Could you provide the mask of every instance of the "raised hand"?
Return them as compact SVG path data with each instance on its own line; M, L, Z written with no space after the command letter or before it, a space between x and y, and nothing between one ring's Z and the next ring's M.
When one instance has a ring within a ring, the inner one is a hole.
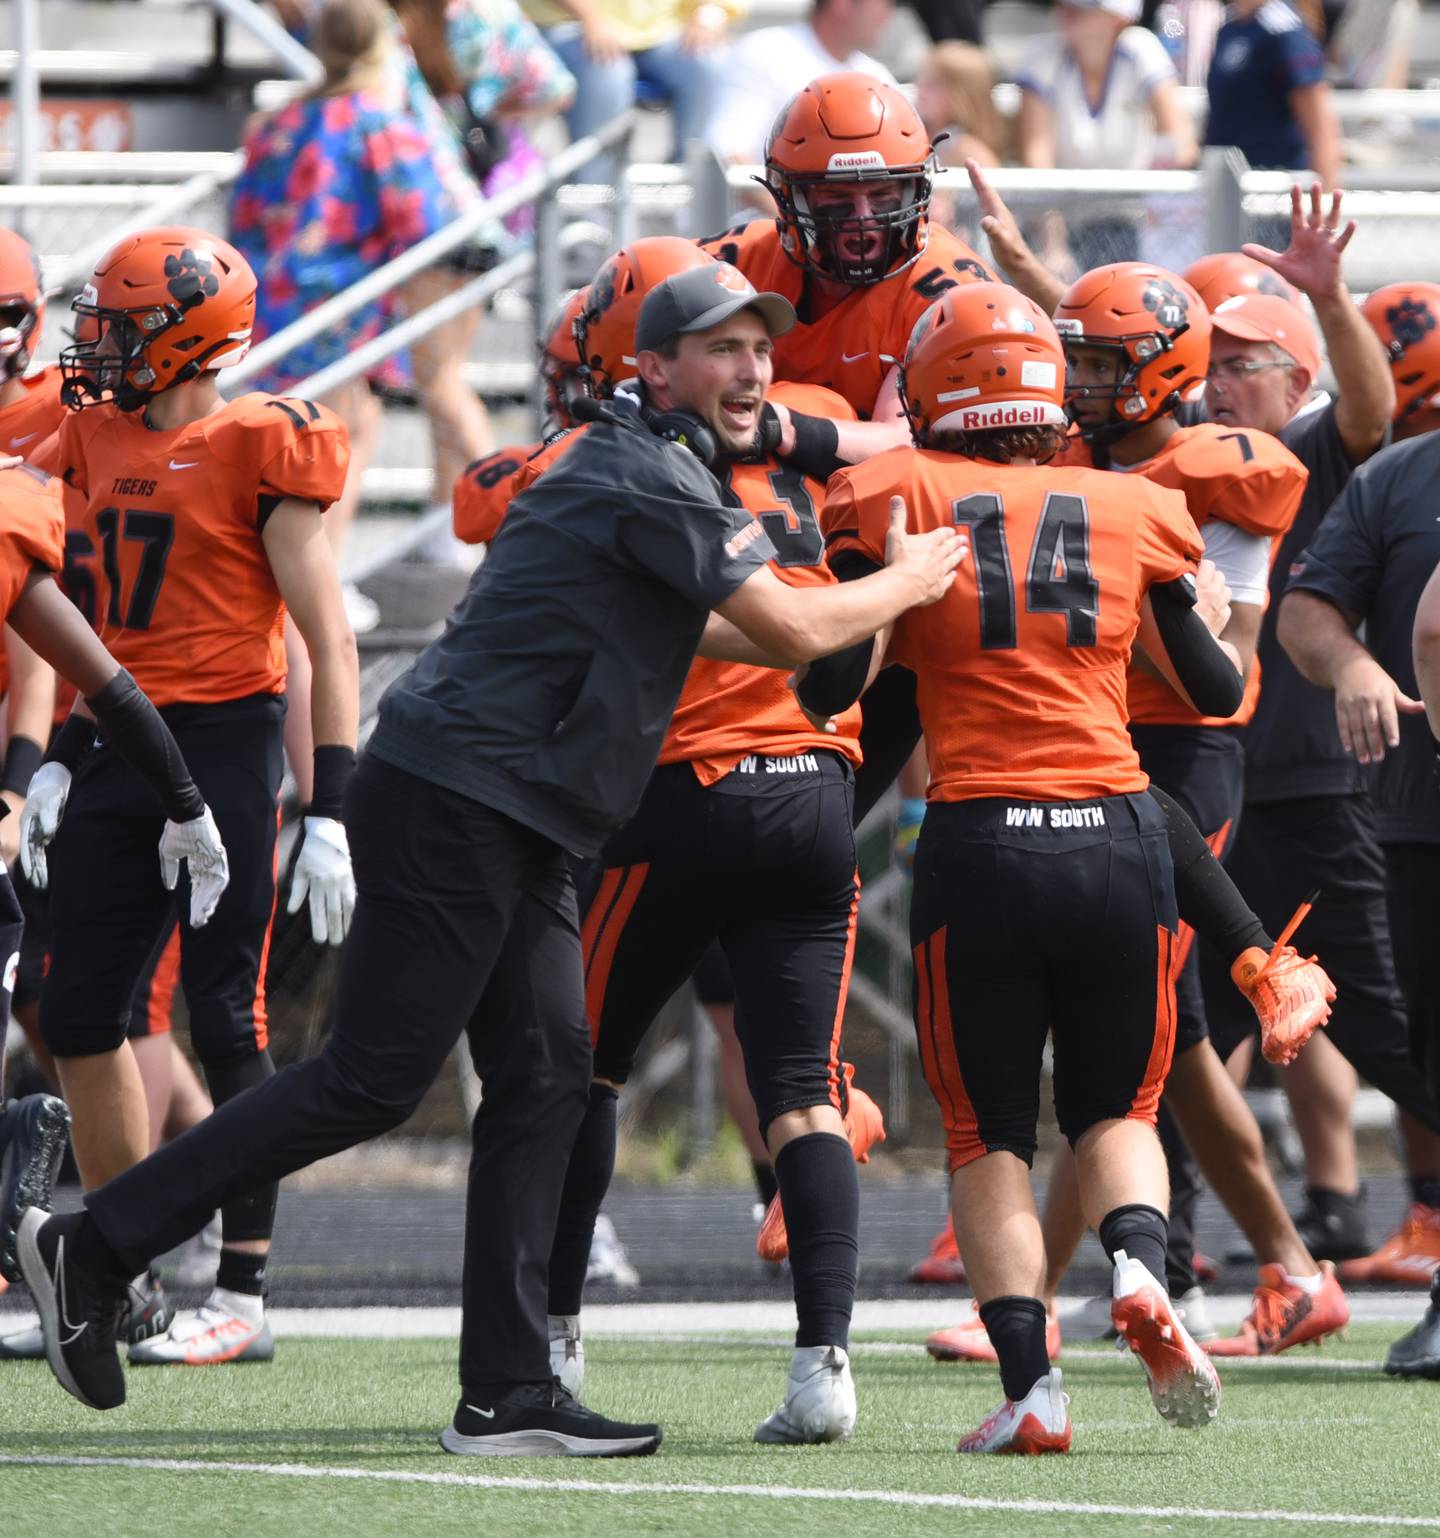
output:
M1342 256L1357 228L1353 218L1341 227L1342 192L1337 190L1332 195L1328 212L1324 211L1322 190L1318 181L1309 188L1309 210L1305 212L1303 191L1297 186L1291 187L1291 232L1289 244L1282 253L1251 242L1242 247L1242 253L1268 266L1314 301L1334 293L1341 286Z

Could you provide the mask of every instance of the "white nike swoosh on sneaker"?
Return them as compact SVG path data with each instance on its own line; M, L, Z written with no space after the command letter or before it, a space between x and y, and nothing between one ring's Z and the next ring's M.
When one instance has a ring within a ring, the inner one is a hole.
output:
M60 1303L60 1320L62 1329L69 1332L62 1336L60 1344L65 1347L74 1342L84 1331L87 1325L83 1322L76 1327L69 1319L66 1303L64 1280L65 1254L65 1241L62 1235L57 1244L55 1271L55 1287Z
M200 462L178 462L171 459L168 466L172 470L181 470L194 467Z
M494 1418L496 1412L493 1408L488 1410L482 1409L476 1406L466 1403L465 1408L482 1417L487 1419Z
M841 358L842 363L853 363L861 360L869 356L868 350L853 354L849 354L842 351Z

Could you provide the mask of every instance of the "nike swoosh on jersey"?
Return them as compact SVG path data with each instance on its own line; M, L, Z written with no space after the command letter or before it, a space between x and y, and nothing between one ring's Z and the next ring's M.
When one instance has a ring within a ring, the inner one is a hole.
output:
M494 1418L496 1413L493 1408L488 1410L472 1405L467 1402L465 1408L482 1417L487 1419Z
M853 354L849 354L842 351L841 358L842 363L848 364L862 360L870 355L868 350Z
M169 462L169 468L174 471L195 467L200 462L177 462L172 459Z
M18 448L28 443L40 435L36 432L24 436L11 438L9 446L13 449Z

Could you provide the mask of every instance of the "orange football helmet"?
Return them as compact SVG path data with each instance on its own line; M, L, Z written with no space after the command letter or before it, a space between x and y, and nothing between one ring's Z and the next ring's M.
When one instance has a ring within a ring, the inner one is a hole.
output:
M17 232L0 228L0 379L23 376L38 343L45 308L38 261L29 245Z
M604 262L586 291L588 297L575 324L580 360L589 393L600 398L610 397L619 383L639 376L634 354L634 331L641 303L651 288L675 274L712 262L714 258L687 239L669 236L638 238Z
M142 230L120 240L100 261L71 308L82 318L75 345L61 352L62 399L72 410L111 401L124 411L137 410L151 396L210 371L239 363L249 350L255 310L256 277L243 256L230 243L200 230L179 225Z
M1424 282L1390 284L1370 292L1361 308L1364 316L1378 336L1387 355L1396 389L1395 420L1399 421L1421 410L1440 394L1440 285Z
M1067 426L1064 404L1065 357L1054 324L1039 306L1008 284L975 282L948 291L918 318L907 345L900 376L901 398L916 442L924 445L938 431L977 431L1020 426Z
M765 150L766 171L763 182L776 201L781 245L792 260L829 280L864 287L904 271L918 258L928 242L929 211L936 161L933 145L915 107L894 87L861 72L844 72L818 77L790 99L770 131ZM833 213L813 206L812 194L826 186L860 187L885 205L861 212L846 208Z
M1183 277L1199 294L1208 309L1212 311L1227 299L1253 292L1275 295L1303 309L1300 292L1268 266L1239 252L1220 252L1203 257L1185 270Z
M542 435L547 438L572 424L571 404L576 395L584 393L584 378L576 326L588 298L588 286L574 292L557 307L539 342L539 371L543 392L543 412Z
M1204 301L1185 279L1165 269L1141 262L1121 262L1098 267L1082 275L1065 293L1055 311L1054 322L1068 355L1072 347L1112 349L1115 355L1114 383L1079 385L1067 379L1067 407L1082 399L1107 399L1114 404L1106 420L1097 423L1077 422L1083 437L1094 444L1108 442L1157 417L1173 412L1182 401L1196 398L1203 387L1209 362L1211 323Z

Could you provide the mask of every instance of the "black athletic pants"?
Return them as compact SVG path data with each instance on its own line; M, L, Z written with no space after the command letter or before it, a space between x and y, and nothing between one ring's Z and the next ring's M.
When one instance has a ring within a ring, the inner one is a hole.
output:
M103 1236L132 1273L198 1229L226 1198L396 1127L412 1113L464 1030L485 1092L474 1126L468 1197L460 1376L467 1391L505 1384L548 1381L547 1268L555 1220L571 1145L586 1106L591 1071L575 896L566 856L556 844L489 807L392 767L367 752L353 777L345 809L359 898L341 964L333 1032L322 1051L231 1101L185 1135L86 1198Z
M1387 895L1397 974L1408 1012L1411 1054L1419 1079L1440 1101L1440 944L1440 843L1389 843L1383 848L1387 867Z

